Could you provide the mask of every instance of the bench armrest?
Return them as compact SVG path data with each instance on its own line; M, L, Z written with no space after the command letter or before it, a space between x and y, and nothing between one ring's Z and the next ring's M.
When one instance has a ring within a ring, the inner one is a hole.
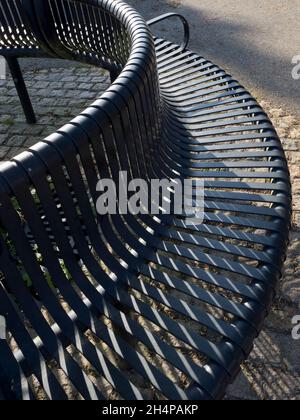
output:
M184 29L184 41L181 45L183 49L187 49L190 39L190 29L189 24L185 17L177 13L167 13L152 19L147 22L148 25L151 26L169 18L176 17L180 19L183 25Z

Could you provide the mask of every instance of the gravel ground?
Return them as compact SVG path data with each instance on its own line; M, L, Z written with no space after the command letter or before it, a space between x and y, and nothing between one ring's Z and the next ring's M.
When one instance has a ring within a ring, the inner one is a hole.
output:
M262 2L251 0L244 2L244 8L240 7L241 3L230 0L201 0L168 1L152 0L128 0L148 17L157 15L167 10L183 12L192 22L192 48L214 60L228 70L251 90L269 114L282 140L290 166L293 185L294 203L293 227L290 246L283 279L277 299L266 321L264 330L256 342L253 352L243 367L242 372L228 391L226 399L300 399L300 342L291 340L292 317L300 312L300 123L299 119L300 83L291 79L288 57L297 53L297 45L292 33L297 26L296 15L300 7L299 1L289 0L289 12L285 2L275 0ZM0 81L0 161L4 161L25 149L52 132L77 114L108 86L109 80L106 74L96 69L89 69L66 62L62 65L55 60L22 60L25 75L34 106L38 114L38 124L32 127L26 124L11 80ZM171 38L178 38L179 34L167 24L163 24L162 32ZM290 25L290 19L295 19L295 26ZM295 6L295 15L291 13L291 7ZM268 15L273 11L273 22ZM270 78L270 70L276 77ZM253 14L258 7L259 13ZM268 9L271 4L274 9ZM198 24L203 21L205 25Z

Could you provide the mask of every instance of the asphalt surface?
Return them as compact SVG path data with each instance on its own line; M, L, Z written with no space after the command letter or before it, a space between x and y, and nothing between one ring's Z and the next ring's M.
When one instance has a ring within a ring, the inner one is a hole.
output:
M191 49L212 60L230 73L260 99L268 100L275 108L280 107L300 117L300 80L292 79L292 57L300 55L300 0L161 0L126 0L147 18L155 16L167 11L175 10L187 17L191 26ZM168 24L163 24L164 33L169 38L180 40L180 33L174 27L174 22Z
M245 86L259 99L267 100L275 108L282 108L300 118L300 80L292 80L292 57L300 55L300 0L158 0L126 0L144 15L147 19L168 11L177 11L187 17L191 26L191 49L212 60L230 73ZM181 30L173 20L159 25L163 35L169 39L181 42ZM26 60L23 65L33 67L70 66L69 62L59 62L53 63L53 59L41 62L36 60Z

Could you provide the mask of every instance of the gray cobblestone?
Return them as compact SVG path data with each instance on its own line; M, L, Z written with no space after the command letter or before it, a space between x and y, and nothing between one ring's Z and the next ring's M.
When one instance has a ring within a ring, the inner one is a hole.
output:
M8 129L8 127L4 125L0 125L0 134L2 134L2 135L6 133L7 133Z
M92 79L92 78L88 76L83 76L85 77L79 77L77 80L78 83L90 83Z
M24 117L14 86L13 81L9 79L0 84L0 150L1 148L0 160L7 159L12 157L21 150L24 150L24 146L29 147L50 134L73 118L87 106L90 104L93 99L99 96L109 83L109 77L101 71L95 71L88 67L79 67L65 68L44 69L25 73L25 79L33 104L37 117L38 122L34 125L29 125L25 123ZM89 86L93 91L88 91ZM82 95L81 99L78 95Z
M78 85L76 83L72 82L67 82L64 84L64 88L67 92L70 89L76 89Z
M83 99L90 99L95 98L95 94L94 92L90 92L86 91L81 93L80 93L79 97Z
M257 399L257 395L253 389L252 389L250 384L247 378L244 373L245 372L241 372L236 379L233 384L228 387L226 399L231 400L240 400L244 399L251 400L255 400Z
M91 87L92 86L88 83L80 83L78 87L78 89L82 89L86 91L88 91Z
M46 89L49 85L50 83L49 82L41 81L42 82L38 82L34 84L35 89Z
M22 152L26 150L26 148L22 147L9 147L9 149L6 154L5 156L5 160L8 160L16 156Z
M21 133L24 133L25 129L28 133L28 125L24 123L15 123L9 127L9 135L17 135Z
M39 105L40 106L55 106L55 100L52 99L54 98L44 97L40 97L42 98L38 98L37 102Z
M74 77L72 76L67 76L60 79L62 80L60 81L65 82L74 82Z
M1 146L0 149L0 158L1 160L5 160L5 159L11 148L6 146Z
M18 135L14 135L7 140L6 145L6 146L11 147L18 147L23 146L23 145L27 139L27 137L26 136Z
M8 136L7 134L0 134L0 145L3 145L5 142Z
M75 89L65 92L65 98L76 98L74 97L85 98L86 100L86 97L82 96L82 91L78 89ZM95 97L95 93L88 92L86 93L90 93L90 97Z
M63 90L50 90L49 92L49 96L52 97L57 97L62 98L60 97L65 97L65 96L67 92L66 92Z

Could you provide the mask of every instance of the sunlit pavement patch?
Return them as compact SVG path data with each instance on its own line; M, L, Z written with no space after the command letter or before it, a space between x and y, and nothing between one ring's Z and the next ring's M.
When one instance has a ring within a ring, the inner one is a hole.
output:
M6 78L6 62L4 58L2 57L0 57L0 80L5 80Z
M0 339L2 340L6 339L6 321L4 317L2 316L0 316Z

